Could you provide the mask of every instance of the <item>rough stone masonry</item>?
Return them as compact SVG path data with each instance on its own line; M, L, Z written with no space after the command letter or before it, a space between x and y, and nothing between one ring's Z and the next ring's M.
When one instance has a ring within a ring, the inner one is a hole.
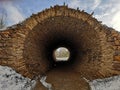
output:
M37 76L47 75L47 82L51 83L53 87L53 90L89 90L89 88L88 84L85 80L93 80L98 78L102 78L112 76L119 75L120 73L120 33L116 31L113 29L101 24L101 22L97 21L92 15L78 9L77 10L69 8L67 7L69 6L59 6L57 5L55 6L33 15L32 16L21 23L10 27L6 30L2 31L0 31L0 65L7 66L11 67L24 76L28 77L32 79ZM69 61L65 63L64 62L56 63L53 57L52 56L53 51L60 46L62 46L67 47L70 51L71 55ZM45 90L42 86L38 89L41 90Z

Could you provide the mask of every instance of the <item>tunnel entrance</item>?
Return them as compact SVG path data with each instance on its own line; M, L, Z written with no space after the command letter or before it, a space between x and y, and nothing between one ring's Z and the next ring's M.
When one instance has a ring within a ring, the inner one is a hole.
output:
M92 74L97 72L98 68L98 64L91 63L94 61L99 61L101 58L101 48L100 39L98 34L94 29L94 28L90 26L86 21L86 23L82 23L85 21L75 18L66 16L59 17L61 16L54 16L56 17L51 17L46 19L41 23L37 24L28 34L28 36L25 41L24 58L25 56L27 67L32 74L37 75L44 73L53 68L67 68L71 69L77 72L84 73L84 75L87 75ZM60 47L64 47L68 49L70 53L70 56L66 62L60 61L61 62L56 62L57 58L55 56L55 50ZM92 69L96 70L96 72L92 72L90 69ZM90 66L88 70L88 68L86 67ZM86 74L84 71L84 70L87 72ZM39 65L39 69L38 67Z
M90 80L92 80L98 78L119 74L119 64L113 64L114 59L119 61L120 60L119 49L119 33L110 28L107 27L103 25L98 21L94 18L92 16L93 13L89 14L83 11L78 10L80 9L75 10L67 7L68 6L57 6L59 5L52 7L32 16L24 21L24 22L15 26L15 28L12 27L5 31L1 32L0 33L0 40L1 42L0 47L0 51L1 55L0 62L1 65L7 65L14 68L15 70L25 76L32 78L41 75L47 75L48 77L48 81L52 82L54 86L54 90L65 90L63 89L70 90L88 90L85 83L84 77ZM62 59L56 57L55 52L61 47L65 47L70 53L67 58L61 61L60 60Z

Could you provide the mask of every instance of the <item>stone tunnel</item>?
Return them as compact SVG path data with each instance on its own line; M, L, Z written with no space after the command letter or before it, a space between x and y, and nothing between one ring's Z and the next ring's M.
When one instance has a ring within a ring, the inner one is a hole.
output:
M89 86L85 79L89 80L93 80L99 78L103 78L120 74L120 33L116 31L112 28L108 27L95 19L92 15L85 12L77 9L77 10L70 8L67 7L69 6L59 6L57 5L55 6L33 15L32 16L21 23L10 27L4 31L0 31L0 65L7 66L11 67L19 73L26 77L28 77L32 79L37 76L41 75L46 75L47 77L47 82L50 82L53 86L53 90L89 90ZM64 47L68 48L71 54L69 60L66 62L55 62L54 58L53 57L53 53L56 48L60 47ZM46 90L45 88L39 87L39 90Z

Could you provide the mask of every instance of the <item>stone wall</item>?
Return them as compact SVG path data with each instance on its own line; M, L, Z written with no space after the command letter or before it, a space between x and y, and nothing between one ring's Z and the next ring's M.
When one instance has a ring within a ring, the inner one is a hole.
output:
M25 75L27 74L25 62L22 55L23 55L24 44L25 34L27 34L23 31L27 29L25 28L20 28L19 26L16 28L12 28L12 27L7 30L3 31L0 32L0 64L5 66L9 66L16 70L17 71L21 73L25 73Z
M63 80L65 79L69 81L70 79L71 81L71 77L67 77L69 72L73 77L81 77L80 81L85 82L85 83L81 83L81 85L75 90L79 90L80 87L84 88L80 90L86 90L87 86L85 81L83 78L86 78L90 80L107 77L120 74L120 40L119 41L120 36L119 32L118 32L113 29L103 25L98 21L94 18L92 16L93 13L89 14L83 11L71 9L66 6L54 6L39 13L31 16L31 17L27 19L20 24L13 26L15 27L10 27L6 30L0 32L0 65L10 66L18 72L25 76L32 78L36 76L43 75L47 75L48 77L48 82L53 82L55 90L59 90L61 89L57 87L61 87L56 83L61 83L66 82L64 83L68 82ZM70 62L62 64L56 63L53 60L52 55L51 57L52 51L61 45L66 47L69 48L72 55L70 59ZM76 78L74 78L71 83L68 83L68 86L73 84L72 82L76 81ZM76 87L69 87L69 90L72 90ZM67 86L63 85L64 88L68 88ZM61 78L62 82L58 79ZM55 77L53 76L56 75Z

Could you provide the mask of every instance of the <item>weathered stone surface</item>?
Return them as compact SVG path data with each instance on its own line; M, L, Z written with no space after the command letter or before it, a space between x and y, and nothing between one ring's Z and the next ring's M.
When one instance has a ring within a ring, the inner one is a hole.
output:
M120 45L120 33L111 28L107 28L109 27L103 25L89 14L83 11L71 9L66 6L54 6L30 17L20 24L19 24L13 27L15 28L8 28L8 30L0 32L0 65L6 65L11 67L17 71L18 72L27 77L33 78L40 75L47 75L48 77L47 81L53 84L55 90L89 90L87 83L82 79L85 78L89 80L90 80L107 77L120 74L120 66L120 55L119 51ZM54 62L52 55L54 49L60 46L64 46L70 49L71 55L70 62L67 64ZM42 88L39 90L44 90L41 86L37 89ZM114 61L118 62L117 64L112 62ZM62 84L65 83L65 85Z
M114 59L115 60L120 62L120 56L115 56Z
M115 40L114 42L116 43L114 44L119 46L120 44L119 40Z

